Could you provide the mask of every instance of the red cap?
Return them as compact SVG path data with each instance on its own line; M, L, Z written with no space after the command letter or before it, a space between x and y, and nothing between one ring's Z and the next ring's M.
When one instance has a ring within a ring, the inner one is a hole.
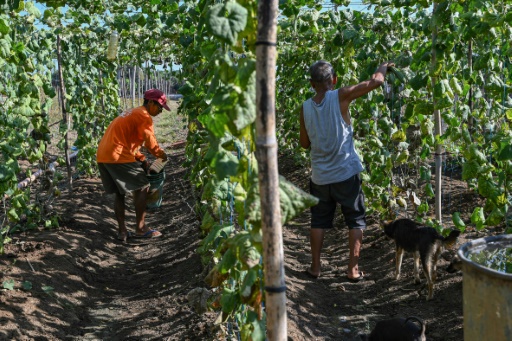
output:
M167 104L167 100L165 94L161 91L157 89L149 89L151 90L147 90L144 94L144 99L157 101L164 108L168 111L170 111L170 109L168 105Z

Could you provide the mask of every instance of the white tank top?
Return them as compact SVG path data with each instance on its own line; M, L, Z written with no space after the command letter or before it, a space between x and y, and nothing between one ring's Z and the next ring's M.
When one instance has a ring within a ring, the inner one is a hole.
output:
M362 171L363 167L359 157L356 152L353 141L353 128L343 120L339 104L338 94L338 90L327 91L323 100L320 104L316 104L311 98L304 102L303 107L305 126L311 145L312 182L318 185L323 185L341 182Z

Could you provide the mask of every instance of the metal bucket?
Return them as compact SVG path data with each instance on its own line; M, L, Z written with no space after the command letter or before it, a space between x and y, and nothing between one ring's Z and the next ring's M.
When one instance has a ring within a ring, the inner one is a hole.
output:
M464 341L481 341L485 340L502 341L512 340L512 274L496 270L473 261L471 257L484 250L504 250L512 247L512 235L499 235L477 239L463 245L458 249L458 255L462 261L463 279L463 303L464 325Z
M147 209L152 209L160 207L162 202L163 192L163 187L165 179L165 170L163 170L159 173L155 174L147 174L147 176L150 186L146 204Z

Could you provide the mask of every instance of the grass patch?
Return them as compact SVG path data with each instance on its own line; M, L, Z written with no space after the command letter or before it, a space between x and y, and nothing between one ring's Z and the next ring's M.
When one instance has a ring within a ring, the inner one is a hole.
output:
M165 110L154 119L155 134L159 144L163 146L171 144L186 139L187 132L186 123L186 119L182 116L177 114L177 109L180 103L176 101L168 101L168 104L171 110L170 112Z

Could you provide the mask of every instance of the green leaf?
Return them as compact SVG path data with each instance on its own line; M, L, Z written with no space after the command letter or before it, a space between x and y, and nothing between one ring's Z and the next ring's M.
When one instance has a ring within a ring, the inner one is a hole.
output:
M25 3L24 0L13 0L11 3L11 8L17 12L19 12L23 11L25 7Z
M201 253L207 252L210 249L215 249L221 241L221 240L225 239L232 234L235 230L234 225L230 224L219 224L214 226L209 234L200 242L201 246L198 248L198 252Z
M427 74L423 73L417 73L414 77L410 79L409 84L413 90L419 90L426 87L428 83L428 78Z
M434 107L432 103L424 101L423 101L416 103L414 106L414 113L417 115L430 115L433 113L434 109Z
M25 7L25 11L30 14L38 18L41 17L41 13L35 6L33 2L26 2Z
M222 296L221 297L220 302L222 307L222 311L229 314L233 312L239 300L238 301L239 293L227 288L223 288Z
M181 45L185 48L187 48L194 40L193 36L185 34L180 34L179 41Z
M421 166L420 169L420 179L423 180L430 181L431 177L431 171L430 167L426 166Z
M216 137L221 137L225 135L227 125L230 121L230 119L225 113L219 112L213 114L206 111L197 118L205 127L209 131Z
M28 290L27 291L32 289L33 286L31 282L29 281L24 281L23 283L22 281L22 286L24 290Z
M512 139L509 138L509 139L501 141L500 144L497 158L499 161L510 160L512 159Z
M8 280L5 280L3 283L3 288L9 290L14 290L15 281L12 279Z
M1 165L0 163L0 182L5 182L11 180L15 178L15 171L10 167L6 165Z
M422 204L418 206L417 210L419 214L426 214L428 212L429 208L429 206L427 202L426 202L422 203Z
M265 314L261 320L260 320L257 313L253 311L249 310L247 313L247 322L251 324L252 329L252 333L244 339L251 340L265 340L266 338L266 319Z
M466 162L462 165L462 180L469 180L477 177L478 175L479 164L474 160Z
M485 225L485 220L484 211L483 207L476 207L473 212L471 216L471 222L476 225L476 229L479 230L481 230Z
M505 212L501 209L499 207L495 207L488 216L486 220L485 219L485 224L488 226L495 226L499 224L504 221L505 216Z
M246 9L234 1L229 1L229 2L212 6L208 12L207 17L208 28L212 33L214 35L221 40L231 45L235 45L237 41L238 35L245 27L247 23L247 15L248 13Z
M42 290L46 293L49 294L53 293L54 289L53 287L49 286L42 286Z
M283 225L299 214L307 208L316 205L319 199L303 191L285 179L284 177L280 176L279 179L280 201L281 215L281 222ZM258 181L256 176L254 176L253 183L248 194L246 204L246 217L248 221L256 226L261 226L261 207Z
M146 17L142 14L138 15L140 16L134 18L135 23L140 27L144 27L146 24Z
M257 281L259 277L259 273L260 269L258 268L252 268L247 271L247 273L244 278L241 288L240 292L242 296L246 297L250 297L251 291L253 284Z
M231 122L234 126L235 131L232 131L232 133L238 136L238 132L242 130L246 127L254 122L256 118L256 110L255 99L253 93L243 92L239 96L238 102L232 110L228 111L228 115L231 119Z
M8 218L10 221L15 222L19 221L20 219L17 213L15 208L11 208L7 213Z
M236 264L237 260L236 256L231 249L228 249L223 255L221 260L218 264L218 268L220 273L223 274L229 273L231 269L233 269L234 265Z
M217 179L222 180L227 177L236 175L239 162L237 156L233 154L233 152L229 151L222 147L222 144L231 140L222 139L222 140L211 143L209 149L204 157L204 161L208 163L216 171ZM227 190L228 186L225 182L223 187Z
M251 234L246 231L241 231L233 238L229 241L230 247L234 254L238 255L238 259L242 264L244 269L249 269L254 267L260 263L261 258L261 254L255 246L255 240L253 240Z
M432 198L435 197L435 193L430 182L428 182L425 187L425 193L428 198Z
M7 34L10 32L10 28L7 21L3 18L0 18L0 34L6 35Z
M12 110L15 114L29 117L35 115L35 113L33 109L30 106L26 105L23 105L16 107Z
M460 216L460 212L454 212L452 216L452 220L456 228L457 227L460 231L464 231L464 230L466 226L464 222L461 218Z
M0 39L0 57L2 58L6 58L10 57L10 53L11 43L6 39Z

